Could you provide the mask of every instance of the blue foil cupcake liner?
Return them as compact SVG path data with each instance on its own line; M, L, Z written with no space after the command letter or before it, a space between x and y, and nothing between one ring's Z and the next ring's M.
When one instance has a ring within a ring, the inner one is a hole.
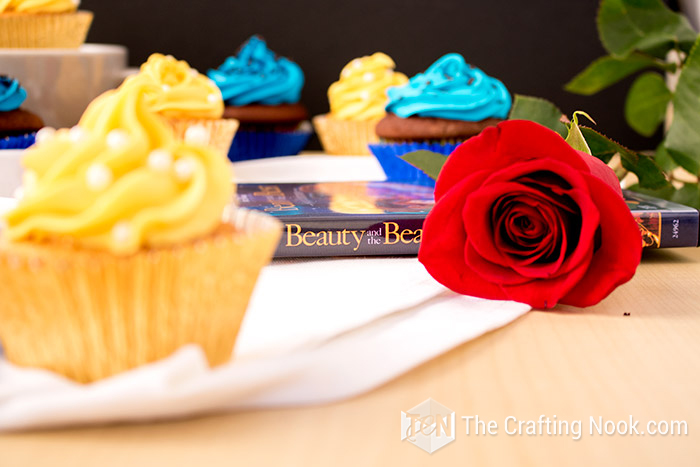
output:
M35 140L35 134L37 134L33 132L28 134L12 136L0 137L0 150L7 149L24 149L34 144Z
M409 183L418 185L434 187L436 182L421 170L406 162L399 157L407 153L420 150L426 150L442 154L448 157L460 143L420 142L412 142L410 143L386 143L370 144L369 148L379 162L387 177L387 181L396 182Z
M292 131L288 132L268 131L242 130L239 129L236 133L230 148L228 155L229 159L233 162L256 159L274 157L296 155L306 146L312 134L312 131Z

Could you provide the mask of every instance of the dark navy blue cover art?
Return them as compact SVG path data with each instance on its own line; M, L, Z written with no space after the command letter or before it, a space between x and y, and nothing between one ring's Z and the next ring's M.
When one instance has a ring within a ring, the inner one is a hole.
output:
M243 208L259 210L278 217L300 216L306 218L332 217L349 218L384 218L388 215L402 217L426 216L433 205L433 188L399 183L375 182L327 182L329 183L253 184L242 184L238 186L238 203Z
M627 204L631 210L640 228L642 235L643 247L650 248L698 247L700 232L700 213L695 209L690 207L638 193L625 190L623 193Z

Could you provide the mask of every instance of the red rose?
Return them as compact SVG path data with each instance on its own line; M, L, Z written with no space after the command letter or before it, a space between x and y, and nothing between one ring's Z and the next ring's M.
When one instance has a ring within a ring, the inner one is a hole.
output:
M560 135L538 124L527 121L506 121L466 141L450 155L437 180L435 191L436 204L425 221L419 259L436 280L458 293L492 299L507 299L526 303L538 308L551 308L560 303L582 307L596 304L618 286L632 277L641 258L640 231L625 202L613 171L597 158L571 148Z

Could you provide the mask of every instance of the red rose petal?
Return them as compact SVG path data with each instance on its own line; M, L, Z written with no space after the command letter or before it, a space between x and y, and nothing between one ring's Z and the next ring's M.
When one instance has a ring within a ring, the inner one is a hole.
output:
M467 140L455 149L448 158L437 180L435 191L435 201L439 200L449 189L458 183L467 174L482 170L496 171L516 163L540 158L550 161L559 161L570 166L577 171L588 173L591 169L585 159L575 150L557 133L533 122L521 120L509 120L501 123L495 127L488 127L478 135Z
M458 293L492 299L506 299L507 297L497 285L483 279L464 263L464 254L467 236L460 214L466 195L474 190L473 180L467 179L452 188L433 208L426 218L423 227L423 239L428 237L429 241L421 243L418 255L419 260L437 281L454 291Z
M606 297L618 286L628 281L632 278L641 259L642 247L639 228L624 200L606 183L592 175L586 176L593 199L600 213L600 224L601 240L600 247L596 252L585 275L577 285L565 296L561 299L560 303L581 307L591 306L599 302Z
M496 164L493 163L476 165L471 162L475 160L482 160L493 161L497 159L496 150L500 133L499 127L487 127L477 136L468 139L454 150L445 163L436 182L434 193L434 197L436 202L454 186L458 184L469 174L483 170L492 172Z
M528 283L517 285L503 285L503 292L512 300L528 304L536 308L547 309L554 307L558 302L562 302L562 297L566 296L579 282L586 273L590 260L593 255L592 249L589 249L585 258L567 273L548 279L535 279Z
M589 167L590 173L612 188L619 196L622 196L622 192L619 181L613 170L605 163L596 157L577 150L577 152L582 159Z
M492 227L492 206L505 194L516 197L525 203L530 203L553 221L557 216L551 211L552 207L547 205L546 201L541 192L534 188L528 187L516 182L498 182L482 186L479 190L467 197L462 214L463 221L471 242L476 250L488 261L505 266L509 266L511 261L508 255L498 248L494 240L496 235ZM537 198L543 200L538 202Z

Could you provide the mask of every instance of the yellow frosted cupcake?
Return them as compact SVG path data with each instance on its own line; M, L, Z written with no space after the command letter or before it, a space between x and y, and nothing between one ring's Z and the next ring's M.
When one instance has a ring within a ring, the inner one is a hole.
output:
M149 104L152 110L166 119L173 129L177 138L184 139L187 132L192 131L208 135L205 139L209 145L214 146L226 156L239 124L238 119L223 119L224 105L220 89L210 79L190 67L186 61L178 60L171 56L157 53L151 55L147 61L141 65L139 74L126 81L137 80L154 84L154 91L149 93Z
M217 151L196 141L176 141L170 127L148 109L148 84L134 83L104 95L90 105L77 127L54 131L41 130L37 144L26 151L23 162L27 172L19 206L5 216L6 228L0 236L0 339L8 359L17 365L45 368L80 382L90 382L166 357L188 342L202 346L212 366L228 361L259 270L268 262L279 240L280 223L265 215L235 211L230 220L222 221L222 213L233 196L230 165Z
M0 0L0 48L77 48L84 43L93 18L92 12L77 10L81 0Z
M363 155L370 154L367 144L379 141L375 132L376 123L385 115L385 107L388 100L386 90L390 87L405 84L409 80L404 74L394 71L395 64L391 58L384 53L378 52L372 55L354 59L343 68L339 81L333 83L328 90L330 113L316 116L313 122L325 150L328 154L341 155Z

